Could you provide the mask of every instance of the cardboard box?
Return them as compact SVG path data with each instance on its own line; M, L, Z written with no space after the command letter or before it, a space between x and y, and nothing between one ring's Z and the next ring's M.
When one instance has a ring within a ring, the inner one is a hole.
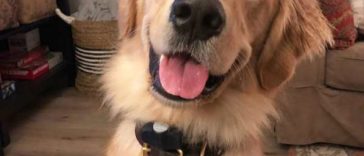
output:
M20 33L13 36L9 37L8 41L9 43L9 47L10 51L29 51L41 45L40 38L39 30L38 28L24 33Z

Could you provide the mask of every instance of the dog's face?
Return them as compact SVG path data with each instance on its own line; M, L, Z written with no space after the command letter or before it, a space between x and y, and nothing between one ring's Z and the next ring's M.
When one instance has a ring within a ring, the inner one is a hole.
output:
M229 146L238 145L248 136L256 137L259 133L259 126L268 125L268 116L276 113L271 101L272 95L293 75L295 67L301 58L322 52L326 44L332 40L331 31L315 0L120 0L120 27L122 40L119 52L110 62L102 79L103 86L113 114L122 114L126 119L142 121L158 121L177 126L183 130L194 140L203 137L210 143L215 145L222 144Z
M135 1L121 0L122 11L131 13L124 13L122 26L128 35L134 31L138 31L133 35L141 35L143 39L143 46L149 55L150 92L162 103L178 106L183 106L191 104L202 104L211 102L223 92L225 88L231 86L232 82L237 80L235 76L250 77L255 76L256 82L249 82L254 80L242 80L256 85L256 90L264 89L268 92L277 88L291 76L295 65L298 58L305 54L315 46L325 43L323 36L317 43L294 43L298 42L304 42L313 36L303 39L305 31L316 28L296 28L295 32L289 32L290 18L299 18L301 12L295 12L288 16L289 9L306 9L317 12L314 2L300 2L299 6L288 6L299 4L276 0L190 0L141 0ZM289 33L301 36L290 36L293 40L297 38L301 41L285 41L285 36ZM283 54L288 49L268 49L272 48L281 48L289 45L290 54ZM321 16L317 15L323 24L321 28L326 26ZM276 75L266 75L266 72L277 72ZM321 51L322 47L317 46L317 51ZM292 3L284 7L283 3ZM280 40L288 43L276 43ZM269 42L273 42L271 46Z
M224 89L230 82L237 72L241 72L252 57L253 53L253 45L257 38L264 38L263 33L270 26L271 20L276 13L278 1L248 0L244 1L228 0L212 0L208 1L200 0L151 0L149 1L144 1L144 16L142 24L144 43L149 49L150 55L150 68L152 92L158 99L165 103L179 106L189 104L201 104L213 101ZM259 18L254 21L254 17Z
M242 67L248 62L252 52L251 44L259 34L252 34L257 32L257 27L269 26L270 20L275 13L276 9L276 2L270 1L247 1L225 0L211 0L207 1L197 0L155 0L147 2L145 16L143 23L145 31L143 34L154 52L158 55L170 56L179 55L183 55L193 59L207 69L211 75L216 76L224 77L239 60ZM262 17L262 14L267 14L265 20L261 19L253 20L248 18L253 15L257 17ZM261 28L262 31L268 28ZM241 58L238 60L240 54Z

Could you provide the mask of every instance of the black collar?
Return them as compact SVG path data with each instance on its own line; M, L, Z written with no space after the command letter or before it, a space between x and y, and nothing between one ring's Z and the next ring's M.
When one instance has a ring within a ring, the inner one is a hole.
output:
M167 125L156 123L151 122L146 124L140 124L136 126L136 136L139 142L143 147L144 152L146 153L145 156L180 156L181 154L184 156L201 156L201 153L206 153L202 156L221 156L224 152L222 149L209 147L208 145L202 142L197 144L189 144L186 140L182 132L178 130L178 129L174 127L170 127Z

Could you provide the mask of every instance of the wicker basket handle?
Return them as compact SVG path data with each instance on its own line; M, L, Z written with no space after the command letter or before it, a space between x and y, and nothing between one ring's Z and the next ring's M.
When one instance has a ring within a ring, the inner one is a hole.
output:
M58 7L55 11L58 16L64 21L69 24L72 24L75 19L74 17L65 15Z

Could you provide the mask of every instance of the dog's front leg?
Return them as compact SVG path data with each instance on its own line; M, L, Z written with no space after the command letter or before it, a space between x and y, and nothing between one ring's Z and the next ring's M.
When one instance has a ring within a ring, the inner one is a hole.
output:
M124 120L118 127L114 136L113 137L111 142L107 150L107 156L139 156L142 148L138 142L135 135L135 126L136 126L135 122L127 120Z

